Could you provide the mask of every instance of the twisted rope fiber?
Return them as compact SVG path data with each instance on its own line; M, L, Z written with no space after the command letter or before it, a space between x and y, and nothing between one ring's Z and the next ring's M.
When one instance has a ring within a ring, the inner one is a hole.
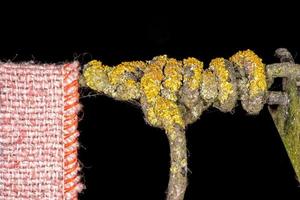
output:
M90 62L84 67L82 83L92 89L119 100L132 101L139 102L145 115L145 119L150 125L164 129L169 140L171 161L167 200L183 200L187 184L187 155L186 150L185 127L197 120L208 107L213 106L224 112L229 112L236 106L238 98L240 100L244 109L251 114L258 114L266 101L267 81L265 67L260 58L251 50L247 50L238 52L229 59L219 58L213 59L207 69L203 69L203 63L195 58L188 58L181 61L165 56L159 56L155 57L150 61L144 62L140 61L124 62L114 67L109 67L96 60Z
M10 63L0 63L0 199L15 200L46 200L77 199L77 193L83 188L78 175L79 167L77 157L77 152L78 144L77 139L79 134L77 130L77 113L79 109L78 78L78 62L63 65L57 65L51 64L39 65L31 63L22 63L18 64Z

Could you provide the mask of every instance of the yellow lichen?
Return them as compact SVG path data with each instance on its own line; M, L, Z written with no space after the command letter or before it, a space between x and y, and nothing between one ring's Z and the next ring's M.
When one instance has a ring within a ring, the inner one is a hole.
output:
M218 89L219 91L218 98L221 104L225 103L231 94L233 94L234 90L233 84L229 82L229 72L225 65L225 59L223 58L214 58L210 63L210 67L214 72L216 75L218 79Z
M231 81L230 73L223 58L216 58L211 61L209 69L203 71L203 63L195 58L189 57L181 62L163 55L154 58L146 63L140 61L134 62L123 62L115 67L109 67L104 65L99 61L93 60L87 64L83 75L87 86L98 91L103 92L108 95L121 100L140 99L141 95L147 120L153 126L165 128L167 132L171 134L175 130L176 124L183 128L185 125L178 100L179 91L183 84L186 84L188 88L183 88L190 90L199 90L201 98L209 105L217 99L220 104L226 104L228 100L232 95L236 95L235 87ZM246 85L247 89L247 94L251 97L261 94L266 91L267 86L264 66L260 58L251 51L249 50L239 52L229 59L241 68L245 69L249 81ZM170 135L170 138L174 136Z
M111 72L108 74L109 80L112 84L117 84L123 82L122 78L124 77L125 72L133 72L135 69L135 67L131 65L127 62L124 62L120 64L113 68Z
M154 103L156 99L156 98L159 94L160 93L161 83L164 78L164 76L162 70L167 58L165 57L167 56L158 56L160 57L156 57L156 60L148 65L148 66L144 71L144 75L141 80L141 88L146 98L148 103Z
M90 67L94 67L92 66L96 67L95 66L101 67L102 66L102 62L101 61L93 60L87 63L87 68Z
M148 103L152 103L155 102L155 98L159 95L160 91L160 82L157 80L155 80L151 79L150 75L146 75L142 78L141 82L141 86L143 93L144 93Z
M145 63L140 61L130 62L124 62L115 67L109 67L104 65L99 61L93 60L86 65L83 75L86 85L95 90L99 92L102 92L108 95L121 100L125 100L138 99L140 96L140 83L136 81L134 76L139 74L139 70L141 71L145 69L146 65Z
M158 98L157 96L157 100L154 107L154 110L157 117L162 123L164 127L168 133L172 133L174 131L173 129L175 124L180 125L178 126L184 127L184 123L180 110L178 106L175 102L172 101L159 96Z
M248 79L250 80L249 87L249 93L250 97L254 97L260 94L263 94L267 89L267 84L265 70L265 66L262 62L262 58L261 60L254 52L250 50L245 50L247 51L240 51L234 55L229 60L233 62L238 66L242 68L243 67L247 67L248 72L249 76Z
M202 80L201 89L200 93L203 99L207 101L212 102L217 96L217 84L215 75L209 70L205 70L202 75Z
M182 79L182 67L180 62L175 59L168 59L168 60L164 69L164 73L165 77L164 86L169 89L173 92L176 92L180 88Z
M184 81L186 81L188 85L189 89L190 87L192 91L193 90L199 89L201 83L203 67L203 62L200 61L195 58L190 57L188 58L183 60L184 68L188 68L191 70L192 74L192 75L185 73L184 76Z
M111 70L111 68L102 64L100 61L93 60L86 64L85 70L83 74L87 86L88 86L91 88L100 92L104 92L105 89L108 83L107 73Z
M113 93L114 97L124 100L136 99L140 97L140 83L135 80L134 81L134 76L137 76L138 71L143 70L144 70L146 64L140 61L135 61L133 62L123 62L115 67L108 73L108 77L110 84L114 87L116 87L116 91Z
M179 169L177 168L179 167L173 166L171 168L170 166L170 171L173 175L174 174L178 173Z
M165 65L167 58L166 56L159 56L154 58L154 61L148 63L148 65L144 70L144 74L142 78L141 79L141 89L146 99L147 104L146 115L147 118L149 123L154 126L161 126L161 122L157 119L156 114L154 107L156 101L158 96L159 96L161 87L161 82L162 82L164 78L163 71L162 72L164 64Z
M181 160L180 164L182 167L187 166L187 161L188 160L184 159L182 160Z
M250 96L257 96L255 95L262 93L260 92L265 92L267 89L267 84L266 80L265 69L263 64L260 65L255 67L253 73L253 78L250 82Z
M158 119L155 113L154 107L152 106L148 108L147 108L146 112L146 116L149 123L153 126L158 127L162 126L161 122Z
M174 125L177 124L184 128L184 123L179 109L177 104L173 101L160 96L160 91L162 87L162 84L173 93L177 92L180 87L182 78L181 71L181 65L174 59L169 59L168 61L166 56L160 56L155 58L152 62L148 63L148 67L144 70L144 74L141 80L141 88L146 98L147 104L146 112L147 116L148 122L155 126L161 126L165 128L168 133L173 132Z
M145 63L140 61L136 61L132 62L123 62L112 69L110 73L108 74L110 82L113 84L115 84L122 83L125 76L126 79L126 73L129 73L136 74L137 70L144 70L145 66Z

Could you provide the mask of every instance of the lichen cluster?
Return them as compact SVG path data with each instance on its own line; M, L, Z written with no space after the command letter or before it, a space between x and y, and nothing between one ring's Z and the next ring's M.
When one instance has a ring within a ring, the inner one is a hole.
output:
M179 125L182 128L184 128L184 122L179 107L176 102L177 100L177 93L181 85L182 79L182 64L174 59L168 59L167 56L158 56L148 63L148 67L145 69L143 77L141 79L141 85L142 99L141 101L143 110L149 123L154 126L164 128L168 134L172 134L174 132L173 129L175 124Z
M216 74L218 86L218 98L215 104L215 107L217 107L224 112L228 112L232 110L234 108L237 98L236 83L235 78L232 67L224 58L215 58L217 59L213 59L210 63L210 67L215 74Z
M200 96L200 89L203 82L203 62L200 61L195 58L189 57L191 58L184 59L183 62L183 80L181 89L179 91L178 95L180 96L179 100L179 104L182 112L183 113L183 117L186 125L191 123L198 119L202 113L205 108L204 102L203 101Z
M251 50L239 51L228 60L221 58L216 58L211 61L207 69L203 69L203 63L195 58L189 58L179 61L173 58L168 58L166 55L154 57L151 61L144 62L140 61L128 62L124 62L114 67L109 67L104 65L99 61L92 61L87 64L84 71L84 76L86 84L93 89L120 100L133 100L140 101L141 105L146 117L147 122L153 126L163 128L169 133L176 124L182 128L199 118L203 111L212 105L224 112L230 112L235 106L238 98L242 101L242 105L249 113L253 114L257 113L261 110L265 100L265 96L267 89L267 84L265 72L265 66L257 55Z
M257 114L262 108L265 102L265 97L267 90L267 85L265 65L263 64L261 59L251 50L244 51L240 51L231 57L230 60L232 62L236 65L238 70L240 74L244 75L240 83L241 93L241 100L243 108L250 114Z
M185 74L184 72L184 81L187 82L187 86L192 90L196 90L200 88L201 81L202 81L203 63L195 58L190 57L188 58L183 60L183 67L186 72Z
M97 91L102 92L107 95L120 100L124 100L139 99L141 91L140 90L140 82L136 80L138 76L139 77L146 67L145 63L140 61L130 62L123 62L115 67L111 67L104 65L99 61L93 60L86 65L85 68L84 76L86 84L91 88Z
M257 114L262 108L265 102L267 89L267 82L265 72L265 66L257 55L250 50L238 52L228 60L223 58L216 58L211 61L208 68L204 69L203 63L197 59L190 57L180 61L173 58L169 58L165 55L155 57L149 61L124 62L114 67L109 67L104 65L98 61L91 61L85 67L83 73L83 82L92 89L119 100L133 101L139 102L144 113L145 119L150 125L164 129L168 137L170 145L171 166L170 167L170 177L168 189L168 200L183 200L187 182L187 158L186 143L184 131L186 126L196 121L207 108L211 106L215 107L224 112L231 112L237 104L237 100L241 100L243 108L250 114Z

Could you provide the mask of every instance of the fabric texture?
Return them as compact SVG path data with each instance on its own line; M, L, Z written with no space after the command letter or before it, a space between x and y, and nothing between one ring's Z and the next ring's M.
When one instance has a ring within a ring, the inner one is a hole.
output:
M23 63L18 64L10 63L0 63L0 199L11 200L50 200L78 199L78 194L83 188L78 173L80 169L79 163L77 157L79 132L77 131L78 119L77 114L80 108L78 88L79 66L78 62L57 65L53 64L45 64Z

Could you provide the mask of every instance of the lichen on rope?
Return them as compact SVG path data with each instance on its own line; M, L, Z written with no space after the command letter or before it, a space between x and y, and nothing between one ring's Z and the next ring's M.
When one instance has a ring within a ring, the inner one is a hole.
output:
M231 111L234 107L236 103L237 99L236 82L235 77L233 73L233 69L231 65L223 58L217 58L212 60L210 64L210 68L213 70L217 77L218 89L219 92L217 101L215 103L215 107L219 108L222 112L227 112Z
M266 100L265 96L267 91L267 83L265 70L265 66L262 61L254 52L250 50L240 51L231 57L230 60L231 61L238 66L237 68L240 74L244 75L243 76L239 84L240 84L241 92L240 91L241 96L241 100L243 108L250 114L257 114L262 108Z
M180 61L173 58L169 58L165 55L155 57L151 60L146 62L139 61L129 62L124 62L114 67L105 66L99 61L91 61L85 67L83 73L83 78L86 85L92 89L116 99L129 101L133 100L139 102L144 113L146 122L152 126L164 129L169 140L171 161L170 168L170 177L167 198L169 200L183 200L187 184L187 155L186 148L185 127L189 124L197 120L206 109L213 106L224 112L230 112L236 105L239 98L245 110L252 114L257 114L262 108L266 100L267 83L264 66L261 60L255 53L250 50L245 50L237 53L228 60L221 58L213 59L210 63L208 68L204 70L203 62L191 57Z

